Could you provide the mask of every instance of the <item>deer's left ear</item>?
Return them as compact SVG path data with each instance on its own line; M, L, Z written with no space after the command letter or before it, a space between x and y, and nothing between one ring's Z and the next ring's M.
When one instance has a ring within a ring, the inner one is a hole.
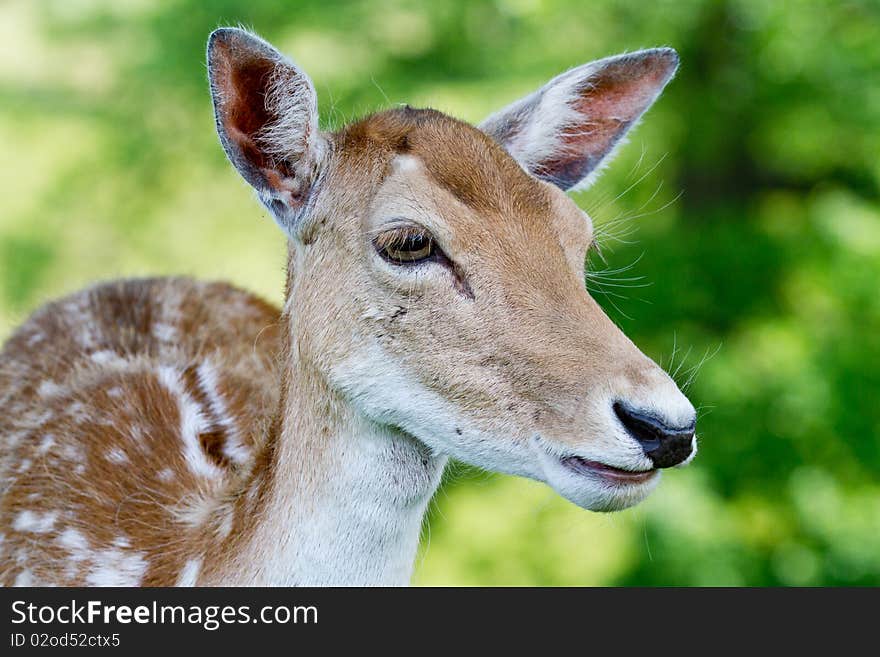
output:
M607 160L622 138L654 101L678 68L678 55L671 48L657 48L611 57L580 66L558 76L536 92L517 101L486 119L479 127L501 144L530 173L565 190L591 183L603 162Z

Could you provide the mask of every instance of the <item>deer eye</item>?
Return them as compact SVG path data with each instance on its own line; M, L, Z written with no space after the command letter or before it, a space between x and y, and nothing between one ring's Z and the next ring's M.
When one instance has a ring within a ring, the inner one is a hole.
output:
M433 236L423 228L412 226L388 229L378 234L373 241L374 246L379 254L385 259L393 264L406 265L416 264L430 259L434 256L436 251Z

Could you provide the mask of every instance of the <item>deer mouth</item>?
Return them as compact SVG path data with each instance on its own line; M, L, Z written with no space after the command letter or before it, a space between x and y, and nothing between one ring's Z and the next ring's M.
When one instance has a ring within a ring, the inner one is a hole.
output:
M575 456L568 456L560 459L561 464L567 469L577 474L598 477L613 484L639 484L648 481L657 474L657 469L651 469L640 471L632 471L614 467L609 465Z
M532 443L536 450L544 481L565 498L585 509L603 512L618 511L637 504L646 498L659 482L662 473L647 460L635 459L628 453L620 453L618 462L621 468L575 454L568 450L535 436Z

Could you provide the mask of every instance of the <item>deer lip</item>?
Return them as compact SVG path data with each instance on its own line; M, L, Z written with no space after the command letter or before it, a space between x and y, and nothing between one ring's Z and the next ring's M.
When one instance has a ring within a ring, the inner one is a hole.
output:
M615 483L621 483L634 484L646 482L658 472L654 469L639 471L633 471L617 468L598 462L592 461L576 456L569 456L561 459L562 466L578 474L596 476Z

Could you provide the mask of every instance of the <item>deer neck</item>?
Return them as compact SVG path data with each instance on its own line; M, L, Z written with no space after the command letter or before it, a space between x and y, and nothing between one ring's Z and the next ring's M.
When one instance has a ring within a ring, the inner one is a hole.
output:
M239 497L246 525L238 540L231 578L252 585L407 585L411 575L427 505L438 485L447 458L431 454L427 447L407 434L369 420L333 391L322 373L303 354L295 326L288 321L291 331L279 412L248 490Z

